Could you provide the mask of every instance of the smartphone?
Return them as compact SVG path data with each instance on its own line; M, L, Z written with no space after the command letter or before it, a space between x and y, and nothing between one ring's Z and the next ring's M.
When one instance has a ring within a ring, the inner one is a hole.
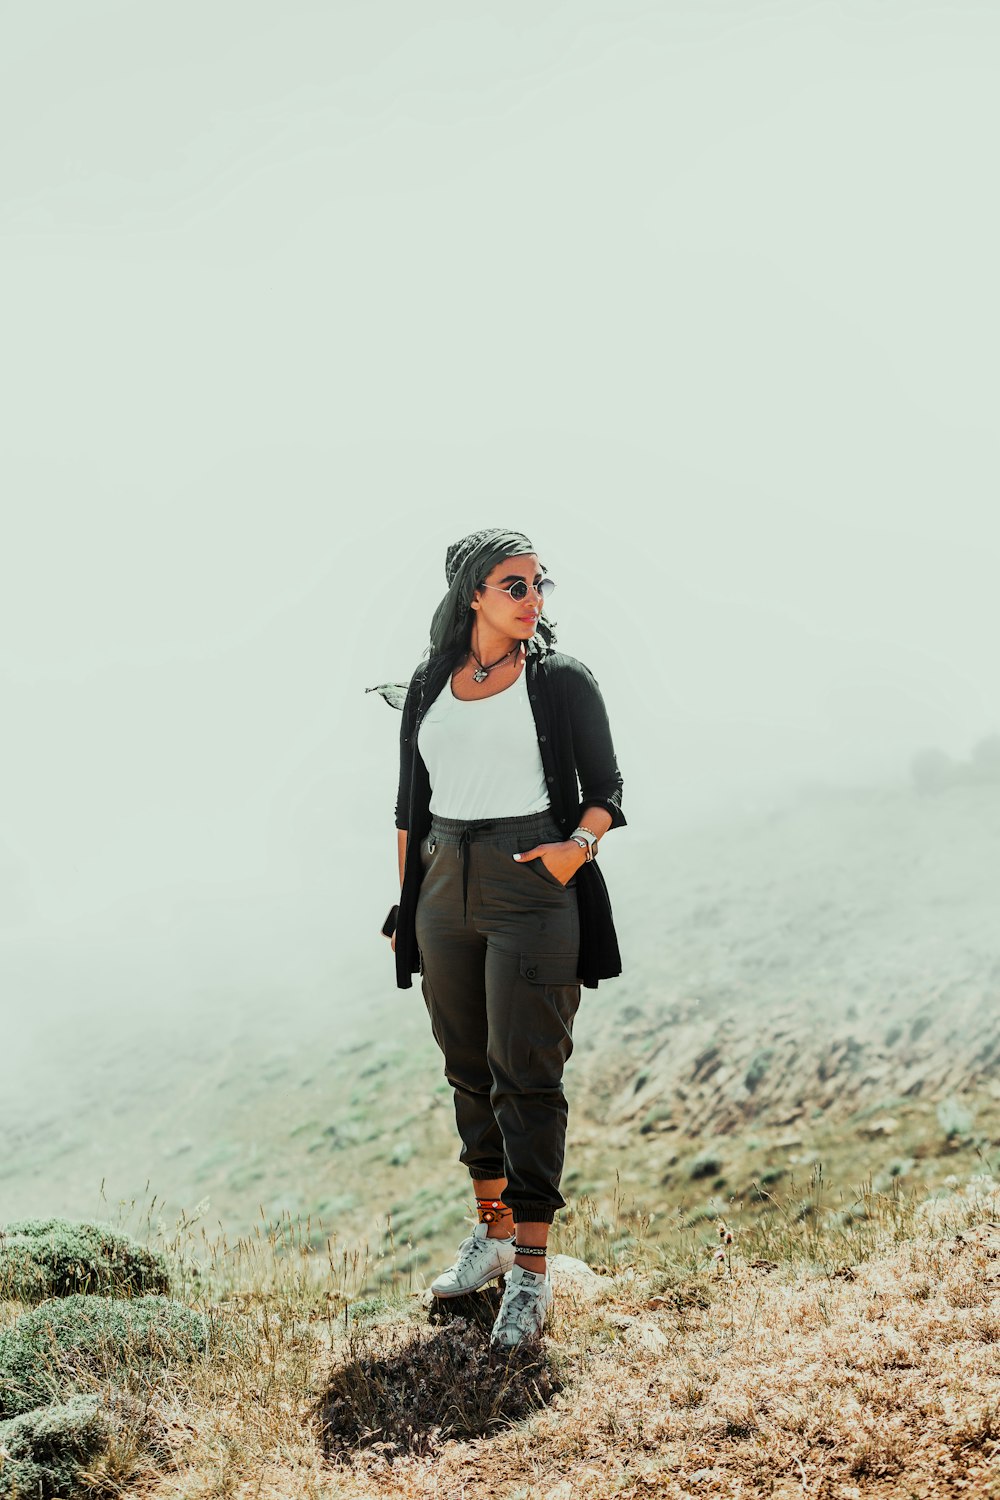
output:
M390 909L388 914L381 928L381 933L388 938L392 936L395 930L397 922L399 908L398 904L394 904Z

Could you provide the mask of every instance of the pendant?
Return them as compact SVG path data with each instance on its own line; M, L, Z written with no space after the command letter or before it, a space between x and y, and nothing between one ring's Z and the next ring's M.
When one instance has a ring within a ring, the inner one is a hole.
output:
M484 681L488 675L488 670L480 666L476 668L473 674L473 678L475 682L480 683Z

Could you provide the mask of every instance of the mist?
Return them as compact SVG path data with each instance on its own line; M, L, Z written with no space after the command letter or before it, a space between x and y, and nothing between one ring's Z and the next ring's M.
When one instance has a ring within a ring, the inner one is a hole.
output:
M208 1037L245 1004L270 1004L333 1034L395 981L380 924L397 888L393 821L400 717L366 687L408 678L425 648L449 542L488 524L525 529L558 586L549 607L561 648L591 666L611 714L629 824L601 852L613 900L641 846L669 860L671 831L740 816L816 786L902 785L923 746L960 758L1000 726L997 459L1000 234L995 191L997 11L983 4L488 3L148 6L95 3L9 9L0 59L2 631L4 813L0 830L0 988L5 1089L44 1090L83 1033L194 1024Z

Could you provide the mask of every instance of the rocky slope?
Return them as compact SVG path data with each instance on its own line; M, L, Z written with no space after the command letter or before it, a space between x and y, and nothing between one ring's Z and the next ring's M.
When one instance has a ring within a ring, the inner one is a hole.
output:
M583 995L566 1082L572 1114L563 1190L569 1199L625 1197L640 1216L712 1214L725 1205L759 1205L762 1188L800 1213L821 1170L830 1203L854 1213L863 1181L898 1192L975 1170L1000 1159L1000 796L995 786L958 784L931 796L901 788L845 791L813 788L785 806L746 812L744 819L651 839L633 826L608 838L603 855L619 927L626 973ZM344 993L317 1004L295 996L239 997L192 1029L140 1021L133 1030L75 1036L72 1087L35 1092L29 1108L0 1106L0 1194L9 1216L95 1213L105 1178L110 1199L157 1193L170 1214L208 1200L210 1221L242 1235L258 1217L308 1216L312 1234L369 1246L374 1270L429 1267L454 1243L469 1183L459 1165L450 1098L418 989L396 992L379 946L369 972L343 976ZM567 1224L562 1248L579 1252Z

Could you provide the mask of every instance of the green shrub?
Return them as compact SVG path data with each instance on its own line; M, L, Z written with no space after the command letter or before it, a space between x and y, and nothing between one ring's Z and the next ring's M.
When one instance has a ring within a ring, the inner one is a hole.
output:
M107 1225L58 1219L19 1221L0 1228L0 1299L32 1303L76 1293L105 1294L166 1293L169 1288L169 1272L164 1258Z
M78 1395L65 1404L45 1406L0 1424L0 1497L71 1497L80 1493L79 1470L105 1449L111 1435L97 1396Z
M936 1109L938 1122L947 1139L968 1136L973 1126L974 1114L953 1095L940 1100Z
M143 1296L127 1300L76 1295L43 1303L20 1316L9 1328L0 1333L0 1418L14 1417L66 1395L80 1376L104 1377L125 1367L149 1372L170 1363L188 1360L208 1345L206 1319L182 1304L161 1296Z
M389 1317L398 1319L399 1313L399 1307L387 1300L384 1296L374 1295L348 1304L347 1314L351 1321L384 1319Z
M703 1206L693 1210L685 1216L681 1223L681 1227L685 1229L691 1229L707 1223L714 1223L718 1217L717 1211L709 1207Z
M688 1175L691 1180L697 1180L707 1177L717 1176L721 1171L723 1164L720 1151L714 1147L707 1147L693 1158L688 1165Z
M639 1134L649 1134L656 1130L658 1125L665 1121L670 1122L673 1116L673 1106L669 1103L653 1104L647 1112L640 1126Z
M748 1092L754 1092L765 1077L774 1055L774 1048L764 1048L756 1051L750 1061L744 1080L745 1086Z

